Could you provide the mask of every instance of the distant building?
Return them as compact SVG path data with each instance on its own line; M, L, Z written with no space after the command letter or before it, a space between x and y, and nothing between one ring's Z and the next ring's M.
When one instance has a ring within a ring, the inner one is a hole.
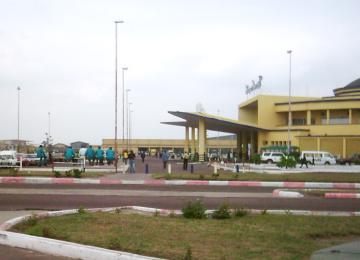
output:
M185 131L185 150L195 150L199 152L201 161L209 145L206 130L234 133L237 137L236 153L241 154L245 149L245 154L251 154L260 152L262 148L270 146L281 146L285 147L289 145L289 136L291 146L296 146L303 150L327 151L338 157L349 157L356 153L360 153L360 78L341 88L334 89L334 96L318 98L291 96L291 112L289 113L288 96L258 95L238 105L238 119L230 119L201 112L168 111L169 113L182 119L183 121L163 123L183 127ZM290 137L288 133L288 125L290 117ZM198 133L195 139L195 129ZM189 133L191 129L191 140Z
M67 145L62 143L59 143L52 145L53 152L58 153L65 153L67 146Z
M12 140L0 140L0 150L17 150L18 145L19 147L19 151L25 153L32 152L33 148L33 146L30 141L24 140L10 139Z
M79 141L75 142L74 142L70 144L70 145L76 153L77 152L78 152L80 148L87 148L89 145L90 144L85 142Z

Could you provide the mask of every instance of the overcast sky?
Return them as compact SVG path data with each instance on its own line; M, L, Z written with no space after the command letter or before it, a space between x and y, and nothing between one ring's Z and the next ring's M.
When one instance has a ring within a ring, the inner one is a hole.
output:
M17 86L21 86L20 137L40 144L48 130L48 112L51 112L51 133L55 142L67 143L80 140L99 145L103 138L114 138L114 77L115 29L114 20L125 20L118 27L118 67L130 67L125 73L125 88L130 88L130 100L133 104L133 138L184 138L184 128L162 125L161 121L179 120L168 114L168 110L195 111L196 103L201 102L207 112L233 118L237 118L237 105L246 100L245 86L262 74L263 82L261 93L287 95L288 85L289 55L285 52L292 48L293 84L293 95L326 96L331 95L334 88L341 87L360 77L360 16L360 0L264 1L190 0L168 1L132 0L126 1L52 0L36 1L0 0L0 108L1 114L0 139L17 139ZM119 69L119 136L122 137L121 69Z

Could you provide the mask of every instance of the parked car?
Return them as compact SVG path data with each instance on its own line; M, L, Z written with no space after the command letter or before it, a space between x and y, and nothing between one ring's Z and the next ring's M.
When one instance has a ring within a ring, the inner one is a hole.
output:
M360 154L358 153L356 153L351 156L347 158L340 158L336 159L337 164L346 165L356 164L360 164Z
M302 151L300 158L302 158L305 156L308 163L312 163L320 165L335 165L336 163L336 159L331 153L323 151Z
M36 154L23 154L22 157L22 165L25 166L37 166L40 160L41 159L37 158Z
M286 156L285 155L285 154L281 152L263 152L261 156L261 160L262 162L271 163L275 163L280 162L281 158Z
M15 166L17 163L17 153L16 151L6 150L4 151L0 151L0 165Z

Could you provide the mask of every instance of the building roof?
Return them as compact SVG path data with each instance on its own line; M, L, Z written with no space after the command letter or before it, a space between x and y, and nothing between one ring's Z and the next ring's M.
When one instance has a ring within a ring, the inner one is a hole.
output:
M174 125L178 126L199 127L198 123L199 119L205 120L206 129L208 130L225 132L232 133L237 133L242 130L264 130L266 129L260 128L256 125L248 123L244 123L236 120L222 117L208 114L201 112L190 112L172 111L167 112L181 118L186 121L174 122L160 122L163 124Z
M360 78L359 78L355 80L354 80L344 87L335 89L333 91L336 97L337 96L347 96L352 95L350 96L356 95L360 95Z
M359 78L355 80L350 83L343 88L346 89L360 88L360 78Z

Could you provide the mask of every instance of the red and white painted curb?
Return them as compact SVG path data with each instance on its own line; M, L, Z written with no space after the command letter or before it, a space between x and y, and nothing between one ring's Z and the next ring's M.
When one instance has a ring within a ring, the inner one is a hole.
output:
M347 199L360 199L360 193L325 193L324 197L326 198L330 198L334 199L332 198Z
M248 187L263 187L286 188L299 188L303 189L308 188L335 189L360 189L360 183L342 183L320 182L278 182L256 181L231 181L199 180L159 180L155 179L145 180L126 180L102 178L98 179L85 179L87 178L79 179L75 178L31 177L0 177L0 183L7 184L114 184L137 185L189 185L212 186L225 186Z

